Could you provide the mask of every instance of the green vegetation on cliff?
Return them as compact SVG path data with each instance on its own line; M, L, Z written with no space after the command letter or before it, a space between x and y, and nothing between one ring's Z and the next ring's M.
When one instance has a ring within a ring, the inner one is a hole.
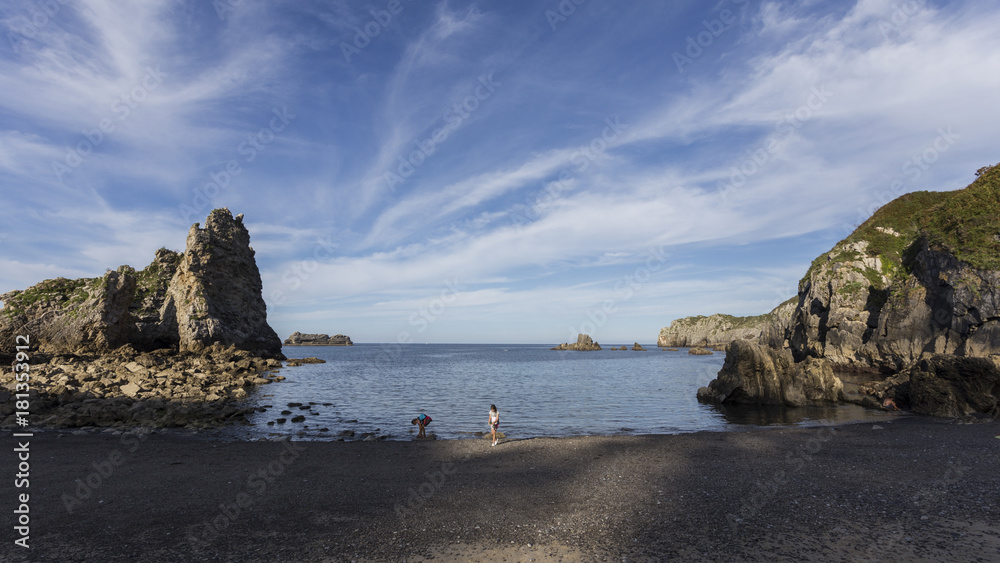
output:
M978 269L1000 270L1000 166L980 168L978 179L964 189L947 192L932 192L922 191L905 194L883 206L831 251L816 258L802 281L806 282L814 271L829 260L838 263L856 262L863 258L858 251L848 248L856 243L867 243L866 255L880 258L882 265L881 272L867 270L862 272L875 289L884 289L880 274L890 279L909 272L908 263L916 242L923 238L927 239L930 245L944 247L960 260Z

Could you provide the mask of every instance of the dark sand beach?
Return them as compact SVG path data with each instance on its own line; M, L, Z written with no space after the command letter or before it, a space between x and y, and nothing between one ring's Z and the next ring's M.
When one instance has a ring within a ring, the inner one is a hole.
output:
M506 441L493 448L484 440L435 440L404 442L222 442L197 435L40 432L30 439L30 550L17 547L10 523L20 489L14 489L17 438L5 432L3 506L8 524L0 559L7 561L600 561L605 560L820 561L1000 561L1000 425L995 420L964 423L903 416L889 423L677 435L546 438Z

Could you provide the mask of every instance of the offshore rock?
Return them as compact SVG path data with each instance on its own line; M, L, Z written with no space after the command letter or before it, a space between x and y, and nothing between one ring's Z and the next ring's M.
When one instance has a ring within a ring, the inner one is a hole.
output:
M579 334L576 343L572 344L567 343L563 343L551 349L554 350L563 350L586 351L597 351L602 349L598 343L594 342L590 336L586 334Z
M349 336L341 334L337 334L331 337L326 334L304 334L296 331L284 341L284 346L352 346L354 345Z

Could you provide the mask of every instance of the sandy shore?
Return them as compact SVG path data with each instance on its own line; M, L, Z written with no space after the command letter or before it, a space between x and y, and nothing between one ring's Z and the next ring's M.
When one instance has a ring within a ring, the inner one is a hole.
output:
M18 439L4 432L2 507L7 523L0 558L5 561L423 561L533 561L655 560L1000 561L1000 424L992 420L969 425L907 416L891 423L663 436L546 438L504 442L493 448L484 440L446 440L411 442L219 442L197 436L46 432L30 437L30 488L15 489ZM13 514L23 492L30 492L30 551L14 545Z

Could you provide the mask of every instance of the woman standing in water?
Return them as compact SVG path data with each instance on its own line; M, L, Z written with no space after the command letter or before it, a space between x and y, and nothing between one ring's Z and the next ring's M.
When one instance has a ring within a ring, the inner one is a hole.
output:
M499 423L499 414L495 405L491 405L489 413L489 425L491 430L492 436L492 446L497 445L497 430Z

